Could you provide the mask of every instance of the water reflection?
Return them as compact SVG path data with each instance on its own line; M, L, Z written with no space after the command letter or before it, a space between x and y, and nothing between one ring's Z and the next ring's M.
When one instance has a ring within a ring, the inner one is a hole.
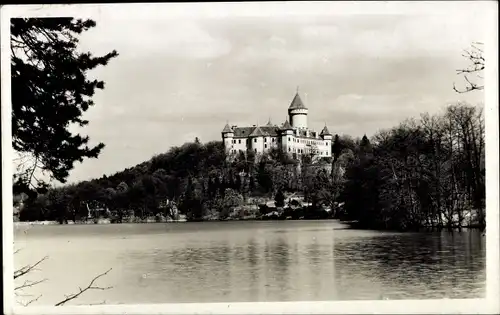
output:
M128 235L127 239L104 237L99 238L99 242L108 243L109 253L108 261L120 261L121 274L109 299L116 303L220 302L255 301L325 300L380 299L464 298L485 297L485 243L479 232L443 233L436 232L422 233L384 233L336 229L336 222L320 221L288 224L253 223L249 228L245 223L222 225L197 225L193 233L186 233L188 223L180 231L170 230L145 237L142 233ZM90 238L86 240L90 256L93 244Z
M385 287L386 297L412 296L411 293L420 295L424 298L463 298L470 297L465 293L469 288L475 297L484 296L485 267L484 252L484 245L473 233L445 233L411 234L405 234L397 236L387 236L365 239L361 242L346 242L336 245L337 268L340 273L351 273L355 270ZM359 263L357 267L345 260L355 261Z

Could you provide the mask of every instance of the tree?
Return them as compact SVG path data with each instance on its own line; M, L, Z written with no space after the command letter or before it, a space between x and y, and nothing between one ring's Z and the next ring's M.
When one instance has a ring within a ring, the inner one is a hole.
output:
M11 23L11 41L12 128L12 143L14 150L29 162L16 174L15 186L24 191L36 189L39 183L43 185L43 181L35 175L36 170L49 174L50 178L64 183L76 161L82 162L84 158L97 158L104 146L103 142L93 147L88 147L89 137L78 134L72 134L68 128L73 124L83 127L89 123L81 117L94 104L91 98L97 89L104 89L104 81L87 79L87 72L101 65L106 65L110 60L118 55L115 50L103 56L95 57L89 52L83 53L77 51L78 35L96 26L93 20L76 20L72 18L12 18Z
M275 203L276 207L284 207L285 205L285 195L284 195L282 190L280 189L279 189L275 196Z
M331 151L332 153L334 163L338 158L339 157L342 150L342 148L338 134L336 134L332 143L332 149Z
M219 195L215 199L213 203L215 208L219 213L219 219L224 219L229 216L232 209L239 206L243 203L243 196L239 193L233 189L227 188L224 192L224 196Z
M180 202L179 210L183 213L187 214L188 218L192 220L199 220L203 218L204 212L201 195L196 183L191 175L186 180L185 188L184 190L184 194L181 199L181 204Z
M366 227L388 229L417 229L423 226L442 227L460 227L471 223L483 228L485 224L485 214L484 121L482 112L477 107L459 103L447 107L443 114L434 116L423 114L420 120L406 120L398 126L380 132L374 136L371 145L364 136L360 141L353 158L349 158L342 195L348 217ZM465 217L469 215L469 221L465 222Z
M483 43L476 42L471 44L471 48L464 51L463 57L467 58L471 64L465 69L461 69L457 70L457 75L463 75L465 82L465 87L460 89L453 85L454 90L458 93L463 93L470 92L476 90L484 90L484 85L480 83L474 82L477 80L470 80L469 76L473 74L481 81L483 78L481 74L485 68L485 59L483 55L483 48L482 50Z

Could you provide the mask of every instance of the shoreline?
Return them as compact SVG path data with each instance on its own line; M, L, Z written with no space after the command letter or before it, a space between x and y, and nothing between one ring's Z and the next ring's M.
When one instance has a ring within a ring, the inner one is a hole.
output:
M109 219L100 219L96 222L92 220L84 221L69 221L66 223L60 223L57 221L22 221L13 222L15 227L31 226L50 225L102 225L133 224L143 224L188 223L199 223L204 222L208 223L219 222L236 222L240 221L247 222L272 221L332 221L334 220L346 225L346 229L361 230L388 231L413 233L418 232L443 231L447 230L451 231L460 230L484 230L486 229L478 224L472 224L461 226L453 226L449 227L443 226L423 226L418 229L399 230L393 229L384 229L360 225L354 221L345 221L338 219L331 218L317 219L313 218L307 219L274 219L252 218L239 218L237 219L226 219L222 220L216 219L194 220L185 220L187 219L157 221L153 219L138 220L119 222L113 222Z

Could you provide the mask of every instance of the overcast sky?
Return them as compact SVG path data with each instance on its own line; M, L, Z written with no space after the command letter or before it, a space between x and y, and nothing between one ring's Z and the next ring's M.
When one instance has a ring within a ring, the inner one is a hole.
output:
M240 125L265 124L269 118L276 123L282 123L287 115L287 109L299 85L303 101L309 109L309 126L319 131L326 123L332 133L371 136L379 129L394 126L407 117L416 117L423 112L438 112L447 104L461 99L475 104L483 101L482 93L456 94L452 88L454 82L463 83L454 71L468 64L460 54L472 42L485 40L485 27L477 3L457 2L432 8L432 2L423 7L404 10L394 9L385 11L382 6L376 15L370 9L350 11L337 2L318 4L289 3L279 4L220 4L209 13L180 5L157 5L128 7L124 5L86 8L86 14L97 22L97 27L81 36L81 48L101 55L115 49L121 54L106 66L93 71L91 75L106 81L105 89L96 93L94 100L96 105L84 115L91 123L81 131L90 136L92 143L103 142L107 144L100 157L76 165L69 178L71 182L109 175L146 160L157 154L198 137L204 142L219 140L225 123Z

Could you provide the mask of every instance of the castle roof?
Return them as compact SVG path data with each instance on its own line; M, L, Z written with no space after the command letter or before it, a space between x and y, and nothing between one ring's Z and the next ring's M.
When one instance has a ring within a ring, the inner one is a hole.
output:
M253 126L255 127L235 127L234 130L234 137L237 138L245 138L250 136L254 136L254 132L261 134L264 136L269 136L274 137L278 136L279 131L279 127L275 126L263 126L257 127ZM259 130L261 131L256 131L257 128L261 129Z
M229 124L226 124L222 132L223 133L230 133L234 131L230 128Z
M321 136L326 135L332 135L329 131L326 125L325 126L321 132L320 134Z
M250 137L258 137L267 135L262 131L262 129L261 128L257 126L252 132L249 136Z
M271 119L269 119L268 123L265 125L268 127L274 126L271 121Z
M303 103L298 93L299 92L297 92L289 107L289 110L298 109L307 109L305 105Z
M288 121L287 119L283 125L282 125L281 129L284 130L293 130L293 128Z
M265 126L259 127L266 136L277 136L279 131L279 127L273 125L271 126Z

